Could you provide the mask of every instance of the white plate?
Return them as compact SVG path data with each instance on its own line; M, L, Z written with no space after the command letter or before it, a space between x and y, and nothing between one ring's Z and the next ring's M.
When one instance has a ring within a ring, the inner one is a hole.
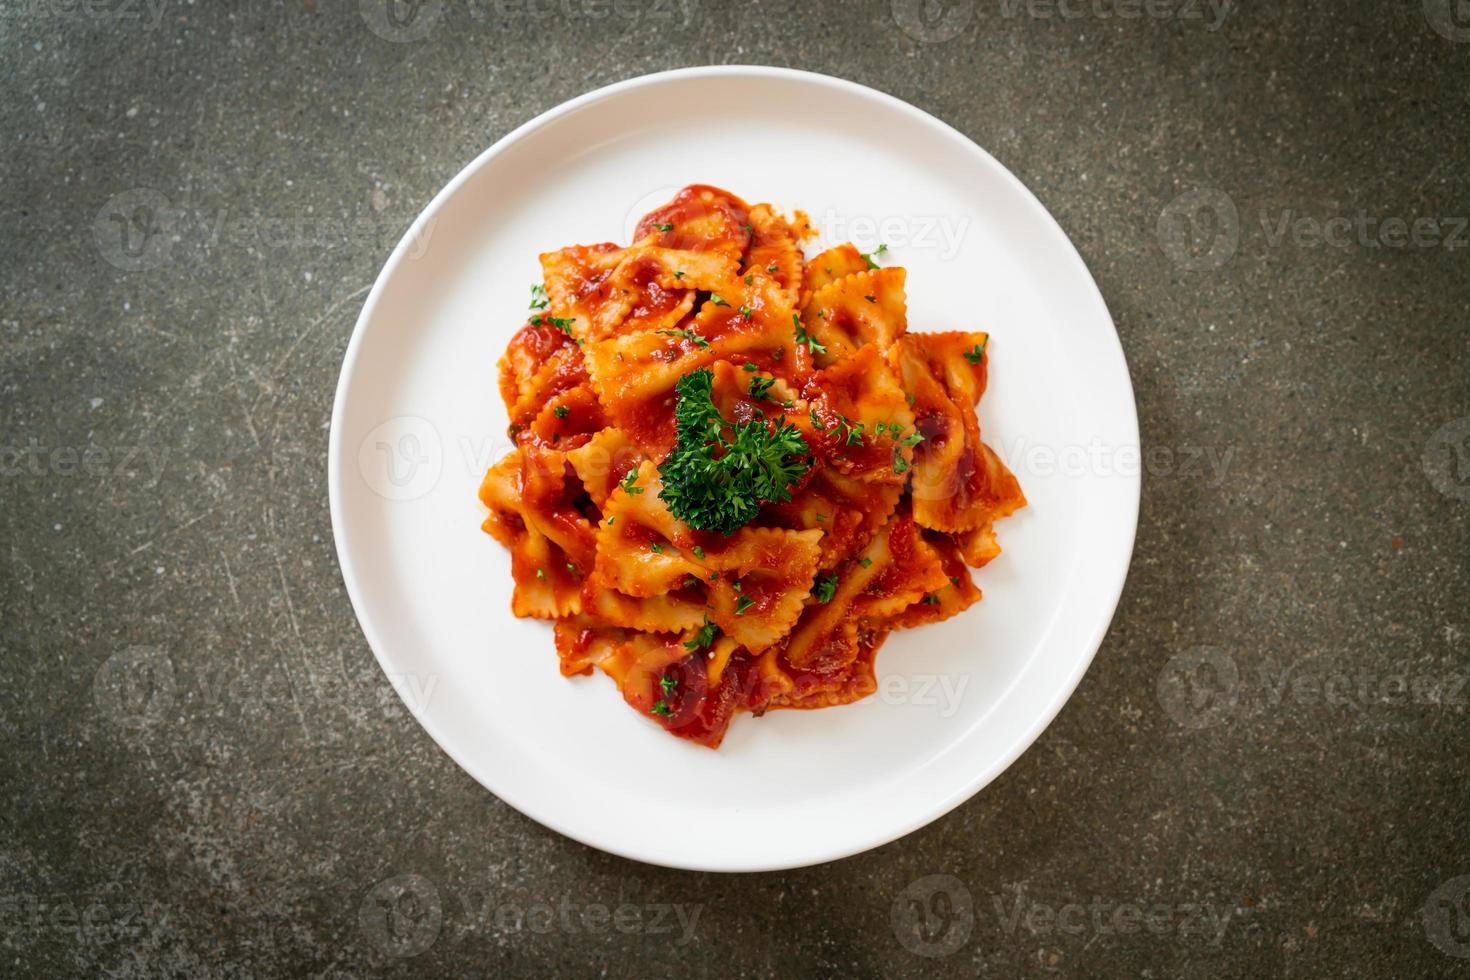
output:
M1138 431L1128 372L1104 301L1071 243L1036 199L995 160L946 124L885 94L826 76L770 68L710 67L635 78L569 101L506 136L458 175L422 213L380 274L350 340L336 397L329 448L331 514L343 576L367 640L408 707L443 749L493 793L537 821L592 846L645 862L699 870L768 870L814 864L873 848L929 823L978 792L1034 741L1073 691L1104 636L1124 582L1136 526L1139 488ZM907 266L911 328L991 330L991 383L980 410L983 435L1016 470L1031 505L998 527L1004 555L975 575L986 599L950 622L893 634L879 655L880 694L845 708L737 716L717 752L672 738L626 705L608 677L561 678L548 624L511 617L509 555L477 527L484 514L475 494L484 469L509 449L495 363L526 312L530 284L541 281L537 253L574 243L626 242L636 217L687 183L721 185L748 200L807 210L829 239L891 245L885 263Z

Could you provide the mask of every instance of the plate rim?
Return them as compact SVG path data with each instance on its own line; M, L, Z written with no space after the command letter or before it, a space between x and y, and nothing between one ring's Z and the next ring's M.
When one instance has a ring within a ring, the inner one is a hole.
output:
M1107 302L1071 237L1029 188L988 151L949 123L895 96L848 79L800 69L743 64L686 67L640 75L593 89L548 109L511 130L466 164L422 209L389 254L363 304L346 347L334 395L327 445L328 504L338 569L359 627L385 677L394 674L366 610L360 581L345 546L343 483L345 462L342 441L348 389L366 333L384 291L410 253L409 247L459 190L495 158L531 134L584 107L644 88L720 76L777 79L821 86L879 102L932 127L943 136L980 155L1066 245L1062 255L1080 271L1110 329L1110 347L1126 393L1126 422L1134 446L1141 448L1136 396L1121 339ZM1085 643L1086 651L1033 720L992 762L910 820L797 859L769 861L756 858L679 862L570 829L554 812L506 791L451 748L427 712L408 713L452 761L483 788L531 820L585 846L650 865L699 872L748 873L779 871L825 864L884 846L945 816L997 779L1042 735L1070 699L1095 658L1116 615L1134 555L1141 498L1141 472L1123 476L1132 483L1125 545L1120 565L1111 573L1111 594ZM401 700L406 696L393 685Z

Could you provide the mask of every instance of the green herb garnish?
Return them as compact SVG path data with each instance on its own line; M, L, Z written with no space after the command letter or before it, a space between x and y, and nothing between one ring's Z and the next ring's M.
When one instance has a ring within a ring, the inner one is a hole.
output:
M764 400L769 392L775 381L775 377L769 377L759 376L752 379L749 386L749 393L750 397L757 401Z
M795 329L795 340L798 345L806 344L813 353L827 353L826 347L808 334L800 320L798 314L793 313L792 317Z
M696 332L689 330L680 329L676 330L664 330L656 331L657 334L662 335L689 340L696 344L699 348L704 349L708 348L710 344L708 340Z
M538 315L531 318L531 323L538 327L544 324L548 324L563 332L568 336L571 336L571 325L575 322L575 318L567 318L545 317Z
M674 227L673 223L659 223L652 226L662 233L667 233L672 231Z
M761 417L737 425L725 420L711 399L713 373L704 367L686 374L676 385L676 445L659 467L665 485L660 495L672 514L696 530L715 531L728 535L753 520L764 502L783 502L790 499L790 487L807 472L808 466L800 459L810 452L798 429L779 418L774 423Z
M988 345L988 335L985 342L981 344L974 345L971 351L965 352L963 356L971 365L978 365L983 358L985 349Z
M564 405L559 405L554 410L554 415L559 419L564 419L569 415L570 409Z
M862 257L866 262L870 270L874 270L881 267L874 261L874 256L883 254L889 249L886 244L880 243L872 253L862 253Z
M620 487L629 495L636 495L644 492L644 488L636 486L639 472L635 469L629 471L620 483Z
M683 646L692 652L710 646L720 632L719 627L711 622L706 614L703 625L692 639L684 642Z
M531 301L529 307L532 310L541 310L546 309L549 305L549 298L543 284L535 284L530 287L531 295Z
M833 572L817 578L813 584L812 594L819 602L825 604L830 602L834 596L839 582L839 576Z

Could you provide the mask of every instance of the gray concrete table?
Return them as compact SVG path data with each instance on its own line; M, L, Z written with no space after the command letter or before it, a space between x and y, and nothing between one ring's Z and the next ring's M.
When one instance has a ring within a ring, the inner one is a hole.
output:
M0 698L0 970L13 975L694 975L1243 974L1464 975L1470 966L1466 677L1470 674L1470 17L1450 0L1325 5L1187 0L997 0L716 4L707 0L431 0L391 16L377 0L295 0L250 6L173 0L0 1L0 210L0 350L3 694ZM851 77L924 107L976 139L1032 188L1077 242L1114 312L1132 370L1148 457L1133 570L1109 638L1074 698L1039 742L983 794L921 832L861 857L791 873L727 877L652 869L584 848L523 818L461 773L400 707L356 627L335 563L325 492L325 434L341 355L366 289L411 217L464 163L513 126L593 86L658 69L722 61L791 65Z

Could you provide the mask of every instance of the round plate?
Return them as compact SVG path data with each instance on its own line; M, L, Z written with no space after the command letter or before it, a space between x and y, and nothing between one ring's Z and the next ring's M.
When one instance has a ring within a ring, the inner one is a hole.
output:
M853 83L807 73L758 67L710 67L649 75L592 92L546 113L497 142L455 178L417 219L378 277L350 340L336 396L328 451L331 510L341 570L362 628L383 669L427 732L478 782L531 818L589 845L645 862L697 870L766 871L824 862L883 844L937 819L986 785L1035 740L1073 691L1103 638L1127 575L1139 505L1139 438L1129 375L1109 313L1082 260L1047 211L1006 169L958 132L912 106ZM542 281L537 255L572 243L626 242L637 217L690 182L722 186L747 200L807 211L827 241L890 246L883 263L906 266L911 330L988 329L991 384L979 410L983 436L1016 471L1031 506L997 525L1003 555L975 575L985 600L948 622L892 634L878 657L879 693L850 707L736 716L723 746L716 752L673 738L628 707L608 677L560 677L549 623L513 618L508 553L482 531L477 488L484 471L509 449L495 363L526 316L530 285Z

